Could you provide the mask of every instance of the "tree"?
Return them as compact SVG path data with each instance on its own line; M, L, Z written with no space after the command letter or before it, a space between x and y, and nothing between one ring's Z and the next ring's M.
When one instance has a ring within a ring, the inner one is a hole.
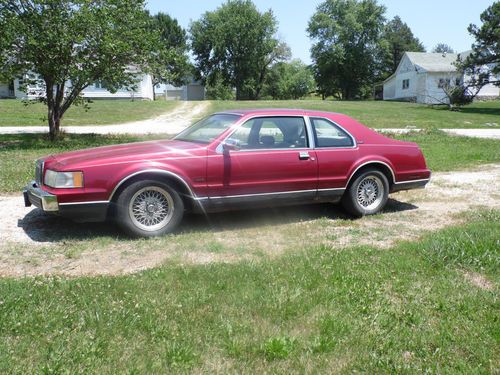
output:
M500 87L500 1L496 1L482 13L480 18L483 23L481 27L471 24L468 28L469 33L475 37L475 41L472 46L472 52L464 58L458 56L457 67L467 79L467 89L470 96L475 97L479 92L482 87L488 84L494 84Z
M382 69L384 78L395 72L400 62L404 52L425 52L425 49L421 42L413 34L409 26L401 20L400 16L396 16L384 26L382 37L385 42L385 46Z
M455 53L455 51L448 45L444 43L439 43L433 48L432 52L435 53Z
M377 52L381 38L381 33L383 28L385 7L377 4L376 0L326 0L318 6L316 13L312 17L308 26L308 34L313 40L312 57L318 90L324 97L330 95L339 96L343 99L351 99L368 96L371 91L370 86L374 80L377 68Z
M299 59L295 59L290 62L278 62L272 66L266 80L265 91L264 89L265 95L271 96L274 99L284 100L289 99L299 99L304 97L313 91L315 87L315 83L313 74L310 68Z
M107 89L113 92L122 87L130 88L135 86L137 70L144 65L151 43L150 35L147 31L148 17L144 10L144 0L113 0L103 1L81 0L5 0L0 3L0 67L3 75L12 78L31 72L37 74L42 83L44 94L38 99L47 105L50 138L54 139L59 135L61 119L72 104L81 102L80 92L95 81L104 82Z
M151 24L150 28L153 38L153 50L148 59L146 71L150 73L152 77L153 94L156 99L155 87L161 83L167 83L177 85L185 84L190 73L190 66L187 53L188 51L187 36L185 30L178 24L177 20L161 12L151 17Z
M214 11L205 13L199 20L192 23L190 29L193 53L195 58L195 66L197 73L197 77L209 86L218 85L224 87L236 87L236 99L255 99L259 97L270 65L289 56L289 48L275 37L277 23L271 10L261 14L251 0L229 0L220 7Z

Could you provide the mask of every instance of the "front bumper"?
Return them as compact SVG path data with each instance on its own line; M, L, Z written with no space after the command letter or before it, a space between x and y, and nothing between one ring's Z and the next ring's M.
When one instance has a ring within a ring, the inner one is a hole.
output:
M59 206L58 201L56 196L45 191L38 187L35 181L31 181L23 190L24 201L26 207L33 205L41 209L46 212L55 212L59 211Z
M45 212L62 216L78 222L101 222L106 220L110 203L106 201L90 202L59 203L56 195L50 193L45 191L38 186L35 181L31 181L23 190L24 202L26 207L34 206L41 209Z

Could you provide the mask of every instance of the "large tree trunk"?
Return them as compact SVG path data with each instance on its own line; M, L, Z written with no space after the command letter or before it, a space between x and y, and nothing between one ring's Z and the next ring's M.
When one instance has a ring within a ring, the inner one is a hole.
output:
M156 85L153 81L152 85L153 99L154 102L156 99L156 94L155 87Z
M49 116L48 120L49 124L49 137L51 141L53 141L59 137L60 133L60 127L61 117L53 113L52 115L50 114L51 110L49 108Z
M60 84L56 85L56 89L54 93L54 85L52 80L46 78L45 82L46 86L46 96L48 113L49 133L49 137L52 142L59 137L60 133L60 127L61 119L65 111L63 109L61 105L63 100L64 94L64 84Z

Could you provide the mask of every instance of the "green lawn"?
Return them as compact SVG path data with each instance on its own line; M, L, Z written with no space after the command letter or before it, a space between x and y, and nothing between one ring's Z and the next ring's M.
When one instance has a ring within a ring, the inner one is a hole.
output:
M78 149L118 143L123 143L158 138L162 136L112 136L90 135L66 135L63 139L53 143L49 142L44 135L0 135L0 193L13 192L19 192L28 181L33 178L34 168L34 160L45 155ZM429 131L421 134L397 135L396 138L417 142L422 148L428 164L433 171L446 171L466 168L475 165L500 161L500 141L494 140L448 136L440 131Z
M180 102L160 100L155 101L129 100L95 100L90 104L90 109L86 111L84 107L80 106L72 106L65 115L62 121L63 125L95 125L114 124L146 119L154 117L171 110ZM20 100L6 100L0 100L0 126L20 126L47 125L47 111L45 106L40 103L33 103L26 105Z
M218 111L242 108L295 108L312 109L344 113L351 116L370 127L377 128L403 128L409 126L426 129L433 128L489 128L488 124L497 124L496 128L500 127L500 101L478 102L464 108L459 112L452 112L443 107L432 107L418 104L395 102L370 101L295 100L297 101L212 101L207 114ZM179 102L159 100L154 102L148 101L113 100L97 100L90 104L90 110L85 111L83 107L72 107L65 116L63 120L63 125L96 125L127 122L150 118L173 109ZM25 105L20 100L0 100L0 126L12 126L45 125L46 109L41 103Z
M367 247L332 248L327 246L306 248L297 253L262 262L192 266L170 264L129 276L67 279L58 277L44 278L0 279L0 373L100 373L241 373L250 374L273 373L408 373L496 373L500 367L498 283L500 279L499 211L483 211L468 215L466 225L442 230L415 242L404 242L390 249ZM486 279L492 287L482 288L470 282L467 275Z
M497 123L496 128L500 128L500 101L477 102L464 108L459 112L452 112L443 107L434 107L418 104L399 102L377 101L365 101L297 100L293 101L212 101L210 112L248 108L299 108L344 113L373 128L404 128L408 126L425 129L434 128L490 128L485 124Z

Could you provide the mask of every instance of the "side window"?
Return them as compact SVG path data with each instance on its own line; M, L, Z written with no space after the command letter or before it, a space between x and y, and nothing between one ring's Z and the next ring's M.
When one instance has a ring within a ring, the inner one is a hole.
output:
M245 123L238 128L228 139L230 141L234 144L243 149L247 149L252 147L249 146L251 142L251 134L255 121L251 120Z
M298 148L308 147L306 128L304 119L301 117L264 117L262 118L256 118L248 121L239 127L228 139L232 141L242 149L275 149Z
M325 119L319 118L311 118L311 122L313 126L316 145L318 147L350 147L354 146L352 138L343 130L332 122Z

